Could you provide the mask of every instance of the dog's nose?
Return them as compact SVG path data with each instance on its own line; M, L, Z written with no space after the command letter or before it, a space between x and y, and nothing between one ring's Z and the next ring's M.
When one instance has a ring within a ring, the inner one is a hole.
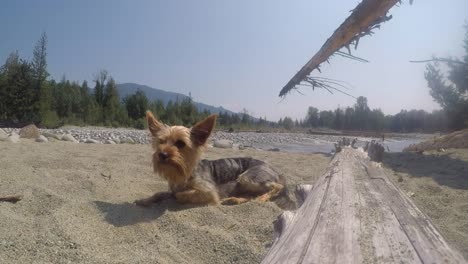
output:
M168 159L169 156L167 152L160 152L158 156L160 157L158 158L162 161L166 161L164 160Z

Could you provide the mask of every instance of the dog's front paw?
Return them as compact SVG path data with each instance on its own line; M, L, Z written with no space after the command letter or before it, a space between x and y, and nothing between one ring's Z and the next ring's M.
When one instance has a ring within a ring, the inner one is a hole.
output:
M221 202L222 205L237 205L248 202L250 200L246 198L236 197L230 197L223 199Z

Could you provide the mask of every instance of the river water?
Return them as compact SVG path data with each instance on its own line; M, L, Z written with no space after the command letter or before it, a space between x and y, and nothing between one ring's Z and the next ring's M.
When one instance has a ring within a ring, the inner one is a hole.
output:
M313 153L331 153L334 149L334 142L319 142L313 143L305 142L303 143L273 143L267 146L261 146L261 144L258 145L258 148L266 150L277 149L280 151L290 152ZM424 140L423 138L402 138L398 139L386 139L383 143L382 140L375 140L384 145L386 151L391 152L401 152L403 149L412 144L418 143ZM372 138L360 138L356 145L361 147L364 146L365 142L373 140Z

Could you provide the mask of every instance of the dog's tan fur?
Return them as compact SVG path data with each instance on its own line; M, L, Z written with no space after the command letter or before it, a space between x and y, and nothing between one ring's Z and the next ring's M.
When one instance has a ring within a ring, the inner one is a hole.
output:
M284 178L269 167L264 162L248 158L237 158L212 161L200 161L208 139L216 123L216 115L211 115L197 123L191 128L180 126L168 126L158 121L149 110L146 117L152 137L152 146L155 151L153 155L153 163L154 171L166 180L169 185L170 192L162 192L145 199L137 200L136 204L146 206L159 201L173 197L180 203L205 204L216 205L220 204L223 197L223 204L237 204L247 202L253 197L259 196L257 200L265 202L280 195L284 190ZM226 175L216 175L225 172Z

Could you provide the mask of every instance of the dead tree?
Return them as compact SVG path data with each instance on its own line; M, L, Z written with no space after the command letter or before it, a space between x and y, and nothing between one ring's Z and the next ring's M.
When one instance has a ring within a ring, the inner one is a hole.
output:
M337 152L326 171L313 187L310 185L297 188L297 194L304 202L296 212L285 211L275 223L275 237L272 246L262 261L266 264L279 263L465 263L463 257L449 246L427 216L419 210L409 197L388 179L380 163L373 161L381 159L384 148L373 142L368 145L366 153L362 148L357 149L339 144L341 150Z
M379 28L382 23L390 20L393 16L387 16L388 11L401 0L364 0L355 7L351 14L334 32L327 40L316 54L300 69L282 89L278 95L282 97L287 94L299 84L305 84L313 88L322 88L331 92L334 90L348 94L339 88L344 86L335 80L318 77L310 77L311 72L315 70L320 71L320 65L327 60L333 55L338 55L357 60L366 62L366 60L351 55L351 51L350 46L357 48L360 38L364 36L373 34L374 30ZM339 50L343 48L347 48L347 53Z

